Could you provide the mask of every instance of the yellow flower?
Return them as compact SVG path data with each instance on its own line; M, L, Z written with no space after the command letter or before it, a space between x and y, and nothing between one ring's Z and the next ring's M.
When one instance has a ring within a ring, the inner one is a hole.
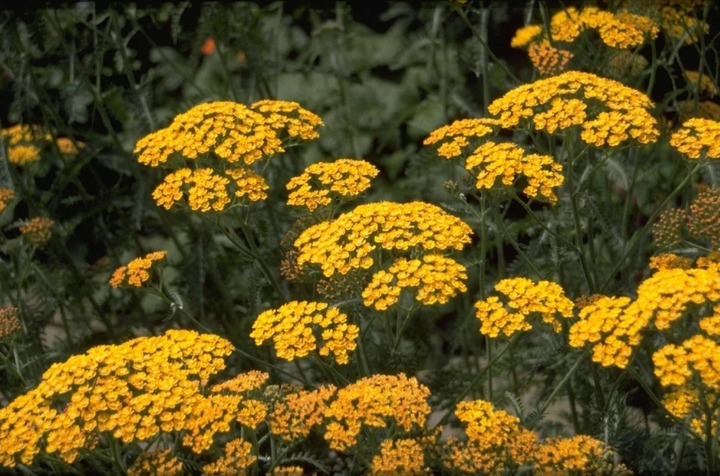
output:
M380 453L372 459L370 475L377 476L423 475L428 475L432 474L426 465L422 446L414 439L403 438L395 440L386 440L381 443Z
M562 166L550 156L534 154L526 154L523 149L510 142L500 143L489 141L476 149L466 160L465 168L475 175L477 189L492 189L497 183L499 178L504 186L511 186L519 175L525 175L528 184L523 190L525 194L534 198L542 196L549 200L553 204L557 202L557 197L552 189L563 184Z
M468 290L463 282L467 280L466 268L452 259L441 255L431 254L418 259L409 260L403 257L396 259L387 271L382 270L374 274L371 281L362 293L365 306L372 307L378 310L384 310L396 303L402 289L417 288L415 299L425 305L431 305L437 303L443 304L459 293Z
M665 253L650 257L649 268L657 270L678 268L683 269L689 269L692 265L692 259L679 256L672 253Z
M297 259L298 264L302 266L306 263L316 264L320 266L325 277L329 278L337 272L344 276L352 270L369 269L375 262L371 255L379 248L389 251L428 250L443 251L449 249L461 250L470 240L471 229L467 224L436 206L422 202L401 203L377 202L359 206L333 220L319 223L308 228L299 235L294 244L300 253Z
M291 191L286 204L296 206L303 206L312 212L320 206L326 206L333 202L332 194L336 195L336 201L341 198L357 196L369 188L371 179L377 176L379 170L371 164L363 160L343 159L338 159L333 162L326 162L314 164L307 167L301 175L293 178L286 185L287 190Z
M555 318L559 314L565 318L572 317L574 305L564 294L563 289L555 283L547 281L540 281L536 284L526 278L519 277L501 280L494 288L506 297L507 304L503 304L497 296L491 296L484 300L476 302L476 316L481 322L481 333L495 339L501 332L509 337L518 332L531 330L532 326L528 320L531 314L540 314L544 323L550 324L555 332L559 333L562 328L561 323ZM509 312L508 308L514 312Z
M698 159L702 156L713 159L720 158L720 122L708 119L698 118L693 118L684 122L681 128L672 135L670 141L670 145L686 156L691 159Z
M503 128L514 128L531 119L536 130L544 130L550 133L578 125L582 125L581 137L584 142L599 147L605 145L613 147L631 141L643 144L655 142L659 136L656 120L649 114L653 104L647 96L616 81L584 72L570 71L565 73L526 84L512 90L489 105L488 111L497 118Z
M22 327L18 315L18 309L14 307L8 307L0 309L0 341L6 340L13 337L13 335L21 331Z
M443 126L433 131L423 142L424 145L432 145L441 142L441 144L437 151L439 156L449 159L451 159L461 156L463 152L463 148L470 144L470 139L479 139L492 133L498 124L497 120L485 118L478 119L463 119L455 121L449 125Z
M558 437L550 438L538 448L533 474L544 476L553 476L559 474L601 474L611 476L628 476L632 474L623 464L615 465L613 451L602 442L586 435L577 435L569 438Z
M408 378L405 374L401 373L395 376L387 375L375 375L361 379L338 391L336 399L327 408L324 416L331 420L326 426L325 438L333 450L344 451L355 445L363 427L380 428L387 428L387 420L392 418L397 426L394 431L407 433L416 428L424 428L431 410L427 400L430 394L429 389L420 383L413 377Z
M56 141L56 145L60 153L64 155L75 155L79 153L79 149L85 148L85 143L78 141L74 141L68 138L57 138Z
M348 352L356 348L356 340L359 334L359 329L356 325L347 323L347 315L341 312L335 307L327 309L329 304L321 302L292 301L276 309L270 309L260 314L253 325L253 330L250 335L258 346L272 338L278 357L291 361L295 359L304 357L317 348L316 338L313 327L321 329L324 344L318 351L321 356L327 356L331 353L334 354L336 362L343 365L349 362Z
M250 442L246 441L241 438L237 438L228 442L225 446L224 456L223 456L213 463L207 464L202 467L204 475L220 475L218 476L246 474L249 467L257 460L257 456L252 454L253 446Z
M688 83L691 88L695 88L699 83L699 92L708 92L711 97L718 94L718 88L715 82L711 77L706 74L699 75L698 71L690 71L686 70L685 73Z
M337 389L332 385L326 385L312 391L298 391L284 395L275 405L269 417L271 433L286 441L295 441L308 436L313 428L321 425L329 400L334 397Z
M672 208L664 211L658 218L657 222L653 224L653 238L657 247L663 249L671 249L679 245L682 241L682 232L686 225L687 215L685 211L679 208Z
M141 453L132 465L128 468L127 475L130 476L179 476L184 474L182 462L176 457L172 455L169 448L164 450L156 450L152 452L145 452Z
M561 49L553 47L547 39L542 41L533 43L529 48L528 55L534 67L537 69L541 76L550 76L559 74L565 71L568 63L574 56L571 52Z
M150 274L148 270L152 267L154 262L164 260L167 251L158 251L147 254L145 257L135 259L126 265L119 268L114 272L109 282L111 287L116 288L125 285L135 287L142 287L150 278Z
M528 25L517 30L514 36L511 40L511 47L516 48L521 48L525 47L534 42L539 35L544 31L541 25Z
M55 222L47 217L35 217L27 222L27 223L19 227L24 237L33 243L40 244L47 242L51 236L51 230Z

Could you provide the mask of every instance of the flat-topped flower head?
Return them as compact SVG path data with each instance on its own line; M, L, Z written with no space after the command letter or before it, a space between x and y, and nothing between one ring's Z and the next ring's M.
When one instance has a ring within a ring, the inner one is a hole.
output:
M19 227L20 230L23 236L29 241L36 244L41 244L46 242L50 239L52 232L52 228L55 222L49 218L45 217L35 217Z
M215 394L206 396L201 388L207 380L225 367L224 359L234 350L230 342L217 336L182 330L168 330L164 335L155 337L140 337L121 344L93 347L84 354L72 356L64 362L53 364L43 375L37 387L18 397L0 411L0 465L13 468L19 463L30 465L39 453L55 454L69 464L77 458L79 450L97 444L88 436L94 432L106 433L126 444L150 440L161 432L182 434L184 444L199 453L209 448L216 433L229 431L229 425L236 417L240 397Z
M388 269L379 271L373 275L371 281L362 293L364 305L382 311L397 303L400 294L403 289L414 289L415 300L425 305L430 305L438 303L443 304L458 294L467 290L465 283L467 279L466 268L451 258L435 254L424 255L421 259L409 259L403 257L397 258Z
M291 301L278 308L265 311L258 316L253 326L253 330L250 335L258 346L272 338L278 357L289 361L306 356L317 349L317 341L316 332L320 333L324 343L318 351L321 356L328 356L332 352L338 364L347 364L349 360L348 353L356 348L356 340L359 334L359 328L355 325L347 322L347 314L341 313L337 307L328 308L328 304L323 302Z
M471 141L484 138L491 135L498 124L497 120L489 118L476 118L472 119L463 119L457 120L449 125L443 126L433 131L423 142L424 145L431 145L441 143L437 151L438 155L447 159L453 159L462 155L466 146L470 145Z
M226 443L223 456L214 462L207 464L202 467L202 474L210 476L218 476L248 474L248 468L256 462L257 456L253 454L253 444L241 438L236 438Z
M394 440L384 440L381 444L379 454L374 457L371 463L371 469L369 474L373 476L385 476L405 474L422 476L423 475L431 475L432 473L425 463L424 448L417 440L408 438L401 438Z
M671 208L664 211L658 218L652 229L653 237L656 246L661 249L671 249L681 244L683 238L682 234L686 227L688 217L685 211L679 208Z
M8 162L20 166L24 166L40 160L41 156L41 150L48 142L52 141L52 137L43 127L35 125L19 124L0 130L0 139L5 142Z
M312 212L319 207L327 206L334 202L359 195L369 188L371 180L378 175L379 171L375 166L363 160L345 159L338 159L332 162L323 162L309 165L300 176L294 177L287 183L286 188L290 192L287 203L289 205L305 207Z
M302 390L286 393L275 403L272 411L269 416L270 432L288 442L296 441L307 437L313 429L321 426L330 400L335 396L337 389L334 385L326 385L311 391Z
M680 129L673 133L670 140L670 145L684 155L691 159L698 159L702 157L713 159L720 158L720 122L714 120L701 118L691 118L683 123Z
M719 93L718 87L715 81L711 77L706 74L701 75L696 71L685 70L685 75L688 82L688 86L694 89L699 86L699 92L707 92L711 97Z
M543 32L543 27L540 25L528 25L517 30L511 41L511 47L516 48L523 48L534 43Z
M497 143L489 141L479 147L466 159L465 168L475 176L477 189L491 189L498 186L512 186L521 175L527 180L527 184L523 191L527 195L534 198L544 197L551 203L556 203L558 199L553 189L560 186L565 181L562 172L562 165L556 162L550 155L527 154L525 150L510 142Z
M134 259L126 265L119 268L114 272L109 282L112 288L117 288L121 286L142 287L150 278L150 270L153 266L155 262L159 262L165 259L167 251L159 251L150 253L143 257Z
M361 379L337 391L336 398L326 410L324 416L330 421L326 426L325 438L333 450L344 451L357 444L359 435L363 427L380 428L388 428L390 419L394 421L396 432L400 433L424 428L431 410L427 400L430 395L429 389L418 382L416 378L401 373L397 375L375 375Z
M601 441L586 435L577 435L572 437L555 437L547 439L537 450L536 459L533 471L533 475L551 476L562 474L592 474L612 476L629 476L634 474L622 464L615 464L613 450Z
M539 314L543 323L551 325L554 332L559 333L562 328L561 322L557 319L558 315L569 319L573 314L574 305L564 294L563 289L555 283L541 280L537 284L526 278L520 277L502 280L494 287L503 297L502 301L499 296L491 296L474 304L477 310L476 316L481 322L481 333L493 338L502 333L509 338L517 332L532 330L533 325L527 320L535 314Z
M692 259L684 257L671 253L663 253L661 254L650 257L649 268L657 270L680 268L678 269L688 269L692 267L693 261Z
M544 130L550 133L576 126L582 126L581 138L584 142L598 147L607 145L612 147L627 143L646 144L654 142L660 137L656 119L649 113L654 104L646 95L617 81L578 71L570 71L565 73L526 84L512 90L489 105L488 111L498 118L502 128L512 128L532 124L536 130Z
M546 40L535 42L531 44L528 50L528 55L533 65L537 70L541 76L550 76L559 74L566 71L569 61L575 56L570 51L554 47Z
M311 264L319 265L325 277L331 277L337 272L344 275L352 270L369 269L375 262L371 254L377 249L398 252L406 252L412 250L434 252L449 250L460 250L469 243L472 230L467 224L434 205L422 202L399 203L387 202L376 202L359 206L333 220L322 222L303 231L295 241L294 245L300 253L297 259L298 265Z
M170 449L142 452L127 470L127 476L147 476L152 475L175 476L180 476L184 474L183 465L181 461L175 456L173 456Z
M18 315L18 309L15 307L8 307L0 309L0 342L10 340L18 333L22 331L22 327Z
M152 133L139 140L134 151L139 154L138 161L142 164L154 167L167 164L172 157L194 160L201 158L210 153L229 164L243 162L248 165L286 150L283 146L284 134L294 140L300 141L311 140L318 136L316 130L322 123L319 117L293 103L282 101L262 101L249 106L229 101L218 101L198 105L183 113L178 115L168 127Z

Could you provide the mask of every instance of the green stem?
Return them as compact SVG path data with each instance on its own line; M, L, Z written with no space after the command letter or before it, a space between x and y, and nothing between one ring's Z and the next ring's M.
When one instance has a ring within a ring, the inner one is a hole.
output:
M579 367L583 360L589 355L590 351L586 350L581 354L573 365L568 371L563 378L554 389L543 405L538 409L538 412L541 416L547 409L557 395L568 382L574 373Z
M572 139L566 135L564 141L568 155L568 162L567 183L570 195L570 200L575 231L576 251L581 263L582 268L591 294L594 293L596 288L592 273L586 258L583 245L583 234L580 219L579 209L577 201L577 194L574 183L574 163L576 158L573 154L571 145ZM588 245L592 246L592 242Z

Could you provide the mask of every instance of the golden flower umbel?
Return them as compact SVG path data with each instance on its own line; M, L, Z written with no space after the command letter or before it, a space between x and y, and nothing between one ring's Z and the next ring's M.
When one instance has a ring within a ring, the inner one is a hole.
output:
M433 131L423 142L424 145L431 145L440 142L441 144L437 151L438 155L447 159L453 159L462 155L464 148L468 146L471 140L475 140L483 138L493 133L494 127L498 125L497 120L486 118L477 118L473 119L465 119L457 120L449 125L443 126Z
M517 30L515 34L511 40L511 47L516 48L522 48L532 44L536 41L543 31L542 25L528 25Z
M621 464L615 466L613 451L601 441L585 435L578 435L568 438L558 437L550 438L538 447L533 475L554 476L560 474L594 474L612 476L627 476L634 474Z
M0 215L4 211L8 204L15 198L15 194L12 189L4 188L0 188Z
M480 332L494 339L501 333L509 337L518 332L532 330L532 324L527 320L533 314L539 314L543 322L552 326L554 332L559 333L563 327L556 317L558 315L569 319L573 314L574 305L564 294L563 289L555 283L547 281L541 281L534 283L526 278L519 277L502 280L496 284L495 290L505 296L506 305L498 296L491 296L486 299L475 303L477 311L476 316L481 322Z
M202 474L207 475L216 475L221 476L246 474L247 469L257 460L257 456L252 453L253 449L253 445L249 442L241 438L237 438L228 442L225 446L224 455L216 461L212 463L204 465Z
M109 282L111 287L116 288L121 286L142 287L150 278L150 270L155 262L159 262L165 259L167 251L158 251L150 253L143 257L134 259L125 266L118 268L113 274Z
M381 444L380 453L374 457L371 463L371 470L369 474L375 476L397 476L405 474L412 475L428 475L432 474L430 470L425 464L425 460L423 452L423 447L414 439L403 438L395 440L384 440Z
M69 138L57 138L56 141L56 145L60 153L67 156L76 155L79 153L79 150L85 147L85 143L80 141L74 141Z
M334 201L345 198L359 195L370 187L371 180L378 175L379 171L375 166L363 160L343 159L338 159L333 162L324 162L313 164L307 167L300 176L294 177L287 183L286 188L290 192L287 203L289 205L305 207L312 212L318 207L330 205Z
M396 427L395 431L408 433L415 428L424 428L431 409L427 402L430 392L428 388L421 384L414 377L408 378L404 373L396 375L375 375L361 379L337 391L337 397L326 410L324 416L330 420L326 427L325 438L333 450L344 451L354 446L363 427L380 428L387 428L387 420L394 420Z
M553 189L560 186L565 181L562 172L562 166L550 156L534 154L526 154L525 150L510 142L498 143L489 141L479 147L466 159L465 168L471 172L476 178L476 188L481 189L491 189L500 183L505 186L511 186L520 175L525 176L528 185L523 190L526 195L535 198L544 197L553 204L557 202L557 197Z
M7 161L21 167L40 160L41 147L46 143L51 141L52 137L40 126L21 124L19 124L9 128L0 130L0 139L3 139L7 146Z
M699 75L698 71L692 71L686 70L685 75L687 79L689 87L694 88L699 87L699 92L707 92L711 97L719 93L718 87L711 77L706 74Z
M436 252L452 249L461 250L470 240L471 228L460 219L448 214L437 206L422 202L399 203L385 202L377 202L358 206L350 212L342 214L338 218L311 226L301 233L294 243L300 254L297 259L299 266L307 263L319 265L325 277L331 277L337 272L344 276L352 270L370 269L375 262L373 255L377 254L376 250L384 250L396 252L406 252L412 249Z
M664 253L650 257L649 267L656 270L680 268L681 269L689 269L692 265L692 259L684 257L671 253Z
M327 410L329 401L335 396L337 389L334 385L326 385L311 391L302 390L283 395L281 399L275 403L274 407L269 416L270 432L286 441L295 441L308 437L313 428L319 427L323 422L325 411Z
M193 160L199 159L212 152L215 156L229 164L243 162L248 165L278 153L285 151L280 133L284 131L289 137L298 140L312 140L318 136L316 130L322 123L319 117L301 107L296 103L281 101L261 101L248 107L241 104L228 101L217 101L198 105L175 117L171 125L144 137L137 143L134 151L139 154L138 162L154 167L166 164L173 157L180 157Z
M451 258L435 254L424 255L421 259L409 260L403 257L397 258L387 270L381 270L373 275L371 281L362 293L364 306L373 307L377 310L385 310L396 303L402 290L410 288L416 288L415 299L426 306L438 303L443 304L456 295L467 290L465 283L467 279L466 268Z
M716 186L699 186L697 195L690 204L690 212L687 218L687 227L689 232L693 238L707 240L712 248L716 249L720 248L720 187Z
M24 166L40 160L40 148L34 145L19 145L15 146L12 146L7 149L7 158L8 162L20 166Z
M657 247L661 249L671 249L679 245L682 241L682 233L686 226L687 216L684 210L677 208L672 208L664 211L658 218L657 222L653 224L653 238Z
M305 357L311 352L317 349L317 339L315 335L315 328L321 333L324 344L318 351L321 356L327 356L332 352L338 364L347 364L349 360L348 353L356 348L356 340L359 334L359 329L356 325L347 323L347 314L341 313L337 307L328 308L328 304L323 302L291 301L278 308L265 311L258 316L253 326L253 330L249 336L255 340L256 345L261 345L265 341L272 338L278 357L291 361L297 358Z
M526 84L512 90L489 105L488 111L499 119L500 125L505 128L516 128L532 120L535 130L544 130L550 133L576 126L582 125L581 137L584 142L599 147L605 145L613 147L629 142L644 144L655 142L659 136L656 119L649 112L654 105L647 96L616 81L584 72L570 71L565 73Z
M680 129L673 133L670 140L670 145L684 155L691 159L698 159L704 157L715 159L720 158L720 122L708 119L700 118L691 118L683 123Z
M45 243L50 239L52 228L55 222L47 217L35 217L30 220L19 228L23 236L32 243L39 244Z

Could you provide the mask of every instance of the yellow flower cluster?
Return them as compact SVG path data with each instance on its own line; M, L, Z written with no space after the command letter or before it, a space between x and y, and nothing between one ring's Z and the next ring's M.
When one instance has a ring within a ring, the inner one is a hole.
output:
M415 427L424 428L431 409L427 402L430 392L428 388L421 384L414 377L408 378L404 373L393 376L389 375L375 375L364 378L339 390L336 398L326 410L324 416L330 420L326 427L325 438L333 450L342 451L354 446L363 426L375 428L387 428L388 420L392 419L398 427L396 431L401 429L405 432L410 432Z
M403 257L397 258L387 271L381 270L374 274L371 281L362 293L364 305L382 311L397 303L401 290L409 288L418 288L415 296L416 300L425 305L442 304L446 303L457 294L467 290L464 283L467 279L466 268L451 258L435 254L424 255L421 259L409 260Z
M665 330L684 313L689 304L700 304L720 301L720 269L715 267L706 269L666 269L657 271L638 287L636 300L631 302L629 298L616 298L606 297L582 309L579 314L580 319L570 329L569 342L572 347L582 347L589 343L593 345L593 360L604 366L626 367L634 347L638 346L642 339L642 332L652 324L658 330Z
M115 271L109 281L111 287L116 288L123 286L142 287L150 278L150 274L148 270L152 267L154 262L164 260L167 252L165 251L158 251L150 253L143 257L134 259L125 266L122 266Z
M689 386L681 386L665 395L662 400L663 406L675 417L680 420L684 420L689 419L689 429L699 435L705 435L705 417L700 400L698 390ZM713 422L712 434L717 436L718 425L717 421ZM705 394L706 398L716 400L711 394ZM707 405L711 408L716 408L713 401L713 405Z
M718 87L711 77L706 74L699 75L698 71L685 71L688 83L690 87L695 88L699 84L699 92L708 92L711 97L719 93Z
M563 289L555 283L547 281L539 281L537 284L526 278L520 277L502 280L496 284L495 290L504 295L507 303L503 303L498 296L490 296L485 300L476 302L475 306L477 310L476 315L481 322L481 333L492 338L497 337L501 332L508 337L518 332L531 330L532 326L528 319L531 314L540 314L544 323L551 325L556 333L561 332L562 326L555 316L559 314L565 318L572 318L574 305L564 294ZM508 312L508 307L514 312Z
M568 62L575 56L571 52L566 50L557 48L552 46L549 41L545 40L531 44L528 50L528 55L532 64L537 70L541 76L550 76L559 74L566 71Z
M635 77L641 74L648 67L648 62L645 57L628 50L620 50L611 56L608 62L607 69L610 73L613 76L622 78L628 75Z
M683 101L678 101L678 115L680 123L692 118L702 118L720 122L720 105L711 101L701 101L697 102L697 111L696 108L696 104L694 100L687 100Z
M649 257L650 259L649 268L657 270L680 268L678 269L690 269L693 263L692 259L684 257L671 253L665 253Z
M0 188L0 213L2 213L9 203L14 199L15 195L13 190L6 188Z
M353 270L370 268L375 262L371 254L377 249L406 251L412 249L433 250L443 251L449 249L461 250L465 244L470 243L471 228L460 219L448 214L437 206L422 202L399 203L387 202L377 202L361 205L331 221L325 221L310 227L301 233L294 243L300 254L297 259L299 266L307 263L320 265L324 276L329 278L337 272L344 275Z
M7 307L0 310L0 341L2 341L12 337L16 333L22 330L22 326L18 317L18 310L14 307Z
M543 33L543 27L540 25L529 25L521 28L516 31L515 34L511 40L511 47L516 48L522 48L527 46L534 42L535 39Z
M561 186L565 178L562 174L562 166L554 160L551 156L535 154L526 154L524 149L511 142L496 143L489 141L479 147L467 158L465 167L475 175L477 189L492 189L500 179L503 185L510 187L521 174L526 177L528 184L523 190L526 195L536 198L541 195L553 204L557 202L557 197L552 188Z
M386 440L381 443L380 453L372 459L370 475L377 476L423 475L428 475L432 474L426 465L422 447L416 440L407 438L403 438L395 440Z
M714 250L720 248L720 187L716 186L699 186L697 195L690 204L690 212L687 217L687 225L689 233L695 238L700 239L706 239Z
M379 171L375 166L364 160L340 159L331 162L325 162L313 164L306 168L301 175L292 178L286 185L287 190L291 191L288 198L287 205L302 206L312 211L321 206L326 206L333 202L333 198L329 194L333 193L340 198L359 195L370 187L371 179L377 176ZM317 190L313 183L317 183L321 186Z
M714 159L720 158L720 122L708 119L700 118L691 118L683 123L680 129L673 133L670 140L670 145L686 156L691 159L699 159L701 156Z
M0 466L13 467L20 462L29 466L41 451L51 454L57 453L66 463L72 463L94 432L106 432L125 443L148 440L161 432L184 432L183 443L199 453L209 447L216 432L227 431L238 407L221 395L204 396L200 384L225 367L224 358L234 350L231 343L215 335L201 335L193 331L169 330L163 335L156 337L140 337L119 345L108 345L91 348L86 354L76 355L61 363L54 364L45 372L36 388L18 397L0 411ZM64 402L62 409L56 406L57 402ZM200 422L210 423L201 429Z
M519 125L522 120L533 118L535 130L544 130L551 133L558 129L562 130L577 125L582 125L581 138L587 143L599 147L604 145L617 146L631 139L641 144L655 142L659 136L656 120L649 114L653 104L647 96L616 81L587 73L575 71L570 71L565 73L526 84L512 90L491 103L487 110L498 118L501 126L505 128L513 128ZM600 110L594 117L587 114Z
M616 14L608 11L600 10L596 7L586 7L579 12L572 6L552 16L550 26L552 38L556 41L573 42L584 30L593 29L597 31L603 43L612 48L632 48L641 45L649 38L656 38L659 31L658 25L650 18L646 16L633 14L623 10Z
M241 394L262 388L267 382L269 378L269 373L258 371L250 371L238 375L232 379L216 384L211 387L211 392L220 392L224 391Z
M40 160L40 154L41 150L38 143L45 143L50 142L53 138L42 127L34 125L18 124L9 128L0 130L0 138L6 142L7 146L7 159L10 163L21 166Z
M449 437L443 449L443 462L445 466L461 473L470 475L481 474L504 474L505 470L511 474L522 465L532 462L537 446L537 435L533 432L521 427L519 418L504 411L494 409L491 403L483 400L473 400L458 403L455 413L466 426L467 441L462 441L455 437Z
M627 476L634 474L622 464L615 465L613 451L601 441L585 435L577 435L569 438L556 437L547 439L538 449L533 475L546 476L553 476L561 474L591 474L611 476Z
M270 415L270 432L286 441L292 441L307 437L313 428L323 423L324 414L327 409L328 401L335 395L337 388L332 385L318 387L315 391L300 391L287 394L279 401L275 405Z
M276 309L267 310L260 314L253 325L253 330L250 335L258 346L266 340L272 339L278 356L283 359L291 361L296 358L302 358L317 349L317 340L314 332L313 324L322 330L322 337L324 344L319 350L319 355L326 356L333 353L338 364L347 364L349 360L348 353L356 348L356 340L359 334L359 329L356 325L347 323L347 315L341 312L335 307L327 309L329 304L322 302L292 301Z
M707 335L697 334L686 340L681 345L667 344L653 354L653 362L655 366L655 374L660 380L661 385L666 386L674 385L679 387L687 384L694 371L698 374L704 387L715 393L720 387L720 346L717 341L720 334L720 305L716 305L713 310L715 314L700 320L699 326Z
M185 159L196 159L211 152L228 163L233 164L240 161L250 165L266 156L284 152L280 132L285 130L290 137L300 140L311 140L318 137L316 129L323 124L319 117L302 108L296 103L280 101L261 101L248 107L238 103L227 101L218 101L198 105L185 112L178 115L168 127L147 135L137 142L134 152L139 154L138 161L142 164L154 167L167 163L173 155L177 154Z
M709 33L709 24L697 18L694 11L699 7L702 7L708 3L707 0L663 0L659 1L655 0L653 7L659 9L660 25L664 33L669 36L676 39L684 39L685 44L692 44L698 42L701 35Z
M210 393L223 393L227 395L239 396L235 421L249 428L254 429L265 420L268 412L268 408L266 404L257 399L251 398L247 395L254 391L260 390L265 384L269 378L269 374L258 371L251 371L240 374L233 378L215 385L210 388Z
M47 217L34 217L25 224L20 226L19 228L23 236L31 242L37 244L41 244L47 242L51 236L51 229L55 222Z
M253 449L253 445L249 442L241 438L237 438L228 442L225 446L224 455L216 461L203 466L203 475L215 475L219 476L248 474L247 469L257 460L257 456L252 454Z
M478 139L493 133L494 127L498 125L497 120L485 118L463 119L454 121L452 124L443 126L433 131L423 142L424 145L430 145L442 142L437 151L438 155L447 159L452 159L461 156L463 152L463 148L470 144L470 139Z
M136 145L134 152L139 154L138 162L152 167L163 166L178 169L166 177L163 183L154 190L153 197L160 206L169 209L187 194L187 203L191 210L203 212L224 210L235 197L241 198L246 197L251 201L265 200L268 186L264 179L249 168L253 163L285 151L284 147L295 142L313 140L319 136L316 130L323 123L318 116L302 108L296 102L262 100L249 106L227 101L212 102L199 105L175 117L170 126L143 137ZM197 168L192 170L184 165L187 160L195 161Z
M158 450L151 452L147 452L141 453L132 465L127 469L127 476L180 476L184 474L182 462L177 457L173 456L170 449Z

